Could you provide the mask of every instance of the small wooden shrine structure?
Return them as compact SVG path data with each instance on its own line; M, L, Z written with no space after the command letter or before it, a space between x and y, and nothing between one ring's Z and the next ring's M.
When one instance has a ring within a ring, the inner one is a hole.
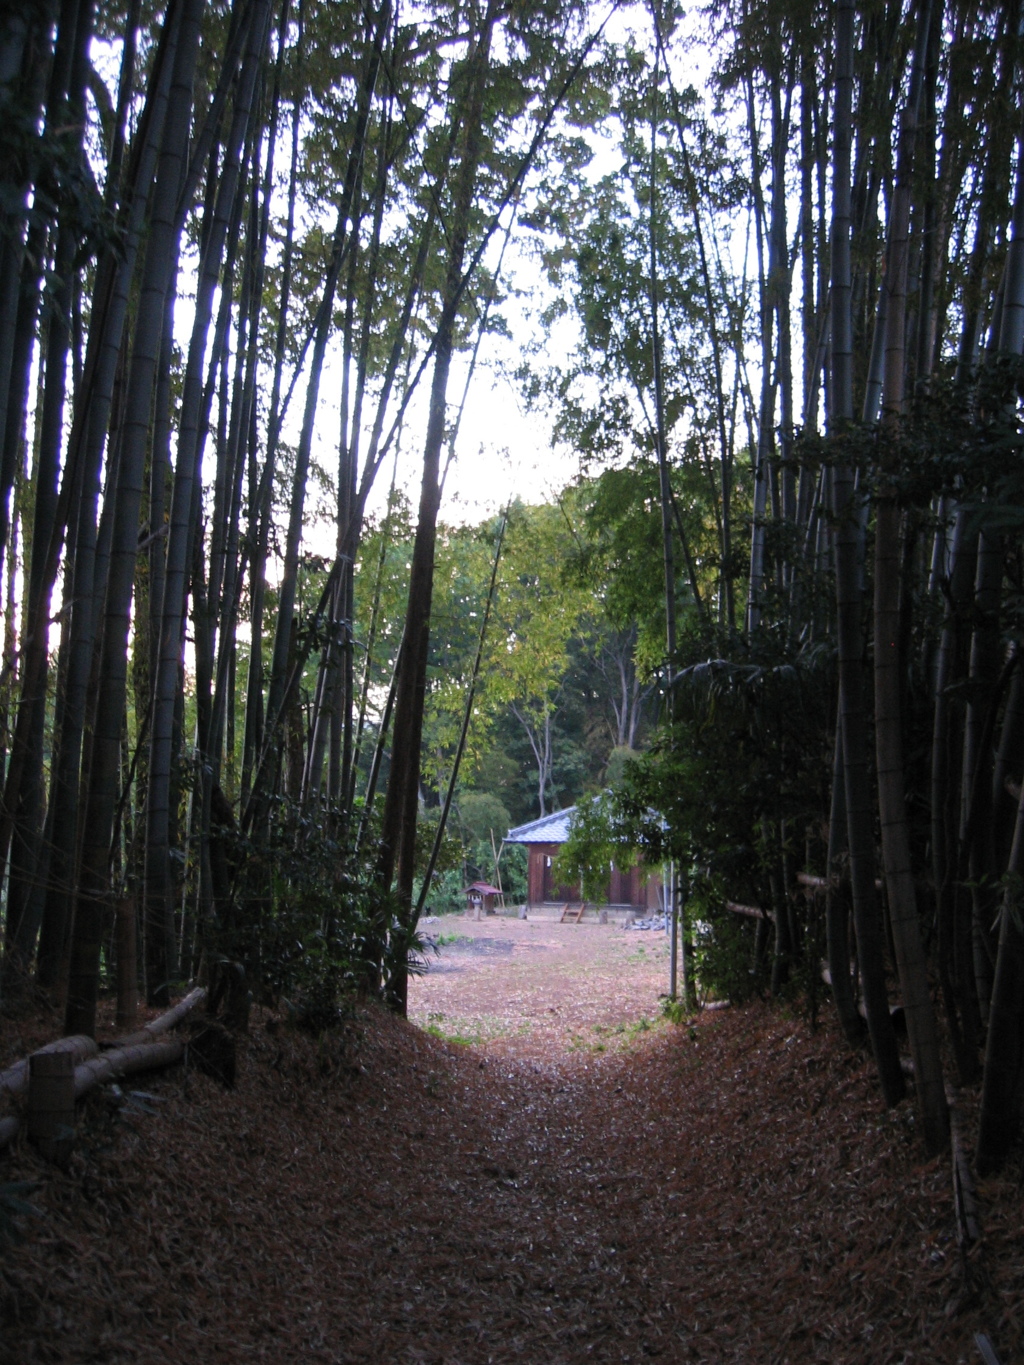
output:
M495 914L495 900L501 898L503 894L499 888L482 881L475 881L463 890L467 898L467 913L470 918L479 919L486 915Z

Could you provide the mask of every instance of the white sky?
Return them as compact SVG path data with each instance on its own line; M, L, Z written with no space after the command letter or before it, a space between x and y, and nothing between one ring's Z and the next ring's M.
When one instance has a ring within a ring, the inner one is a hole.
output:
M536 263L524 246L529 233L519 228L512 236L505 254L501 283L526 291L522 299L509 295L501 309L512 336L489 335L484 339L464 410L453 464L445 485L440 517L451 523L476 523L499 511L514 494L529 502L549 501L579 474L579 458L573 450L552 444L551 417L528 412L512 375L519 364L527 339L536 339L539 312L552 297ZM398 484L406 490L414 509L418 501L430 373L424 376L406 426L398 468ZM323 383L314 456L329 469L335 468L340 405L336 397L341 383ZM638 45L649 41L650 19L645 7L634 10L619 9L604 30L606 37L620 43L633 36ZM712 64L712 54L694 38L685 55L685 68L674 72L677 89L706 85ZM616 168L619 154L613 139L599 132L588 136L595 157L589 169L595 180ZM468 355L454 358L448 391L449 421L453 421L465 387ZM566 355L575 342L573 322L565 320L555 338L544 338L549 357L540 356L538 364L550 363L550 352ZM381 471L370 502L371 512L384 506L389 482L390 459ZM684 18L681 27L697 33L696 15ZM498 248L496 241L489 256L493 268ZM603 16L603 11L594 16L595 26Z
M549 500L578 474L579 460L572 450L552 446L551 419L527 412L513 376L528 339L536 340L538 313L551 294L526 246L527 230L514 232L505 254L501 285L514 284L523 296L510 292L501 309L512 336L489 335L484 339L462 419L455 457L444 491L441 518L450 522L477 522L499 511L513 494L532 502ZM337 356L330 347L320 391L312 459L332 475L336 472L341 383ZM418 497L430 375L429 366L405 422L397 478L415 507ZM193 315L190 293L194 286L194 252L187 252L182 264L174 327L183 353L187 350ZM646 9L618 10L604 31L607 38L624 42L631 34L638 44L648 42L650 21ZM694 46L685 52L685 68L676 72L677 87L705 83L712 62L709 50ZM307 495L307 547L328 552L334 538L331 526L311 524L314 506L327 500L311 486ZM599 134L589 136L595 157L590 171L596 178L615 168L618 155L613 139ZM465 386L468 356L455 357L449 384L449 421L453 420ZM297 441L305 384L304 375L296 389L285 430L285 440ZM94 47L94 59L112 86L116 80L118 53L98 42ZM392 466L389 458L380 472L369 505L371 513L384 505ZM565 356L574 345L573 323L563 321L551 350ZM498 254L500 229L488 255L493 269ZM207 444L207 462L213 462L212 441ZM209 484L213 470L204 470L204 483ZM595 26L605 16L602 11L594 17Z

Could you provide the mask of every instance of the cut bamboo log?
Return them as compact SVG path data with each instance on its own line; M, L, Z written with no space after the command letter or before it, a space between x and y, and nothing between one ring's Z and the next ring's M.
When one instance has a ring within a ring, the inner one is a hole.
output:
M206 999L206 988L196 988L172 1009L151 1022L139 1031L119 1038L116 1045L120 1047L149 1042L176 1025L191 1013ZM26 1093L29 1081L29 1058L23 1058L0 1072L0 1099L6 1097L17 1098ZM98 1045L94 1039L85 1035L75 1035L54 1041L37 1050L37 1055L58 1052L71 1052L78 1063L97 1053Z
M27 1091L29 1082L29 1059L25 1058L15 1063L0 1073L0 1098L7 1096L14 1098L20 1097ZM65 1052L71 1053L76 1062L95 1054L98 1049L96 1041L86 1035L75 1035L70 1037L60 1039L38 1050L35 1055Z
M178 1024L202 1004L208 994L205 987L196 987L175 1006L137 1031L116 1040L116 1046L120 1048L149 1043Z
M184 1042L180 1037L132 1044L107 1051L79 1065L74 1071L74 1091L76 1100L81 1098L96 1086L138 1072L171 1065L180 1060L184 1052Z
M29 1058L29 1076L27 1114L27 1130L30 1139L46 1159L65 1165L70 1156L74 1138L76 1060L70 1051L37 1052Z
M98 1085L136 1073L172 1065L181 1059L184 1053L184 1041L178 1037L132 1044L110 1050L92 1057L75 1067L72 1074L74 1100L78 1100ZM0 1122L0 1150L8 1145L20 1129L20 1119L13 1116ZM57 1055L68 1057L66 1053Z
M725 901L725 908L733 913L752 918L774 921L775 916L773 911L765 910L760 907L750 906L729 901Z
M829 882L826 878L802 872L797 874L797 882L802 886L810 890L828 889Z
M808 873L797 873L796 878L797 882L807 890L827 889L829 885L829 879ZM924 893L930 893L931 888L929 883L922 881L917 883L918 889ZM875 880L875 889L879 891L883 889L883 882L880 878ZM833 887L838 884L838 879L834 878L832 882Z
M74 1100L79 1099L98 1085L138 1072L169 1066L180 1060L184 1053L184 1041L179 1038L162 1038L158 1035L179 1022L202 1002L207 992L199 988L172 1010L159 1018L133 1039L121 1040L120 1045L98 1054L94 1040L79 1037L60 1040L33 1054L33 1058L57 1055L69 1058L72 1065ZM0 1121L0 1149L6 1147L16 1135L21 1125L20 1117L13 1116ZM12 1083L18 1085L19 1068L24 1064L27 1074L31 1058L2 1074L6 1077L13 1076ZM80 1057L87 1058L75 1067L74 1062ZM22 1093L11 1089L12 1094Z

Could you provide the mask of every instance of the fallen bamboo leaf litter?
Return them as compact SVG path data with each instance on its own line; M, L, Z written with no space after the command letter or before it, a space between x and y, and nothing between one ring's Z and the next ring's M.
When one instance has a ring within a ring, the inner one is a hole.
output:
M40 1217L20 1220L26 1241L0 1258L0 1361L7 1362L423 1362L440 1365L607 1361L950 1363L977 1360L972 1333L987 1331L1006 1361L1020 1354L1024 1255L1016 1173L980 1185L987 1280L964 1302L946 1160L924 1161L907 1107L885 1114L866 1059L846 1054L828 1016L817 1036L782 1011L758 1006L701 1017L691 1029L661 1023L600 1054L570 1045L591 1029L585 977L578 997L560 996L564 1025L469 1046L444 1042L374 1008L362 1009L340 1037L318 1041L258 1022L239 1050L237 1088L229 1093L196 1072L169 1073L146 1086L166 1101L156 1114L122 1116L94 1094L80 1121L80 1149L67 1174L47 1168L20 1142L0 1179L37 1179ZM629 1019L651 1011L644 989L621 1005ZM502 1012L490 977L489 1010Z

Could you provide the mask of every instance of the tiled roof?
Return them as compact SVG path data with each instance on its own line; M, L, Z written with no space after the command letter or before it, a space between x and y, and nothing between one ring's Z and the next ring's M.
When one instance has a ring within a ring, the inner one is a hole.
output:
M568 840L571 822L576 810L575 805L509 830L505 842L522 844L543 843L561 844Z

